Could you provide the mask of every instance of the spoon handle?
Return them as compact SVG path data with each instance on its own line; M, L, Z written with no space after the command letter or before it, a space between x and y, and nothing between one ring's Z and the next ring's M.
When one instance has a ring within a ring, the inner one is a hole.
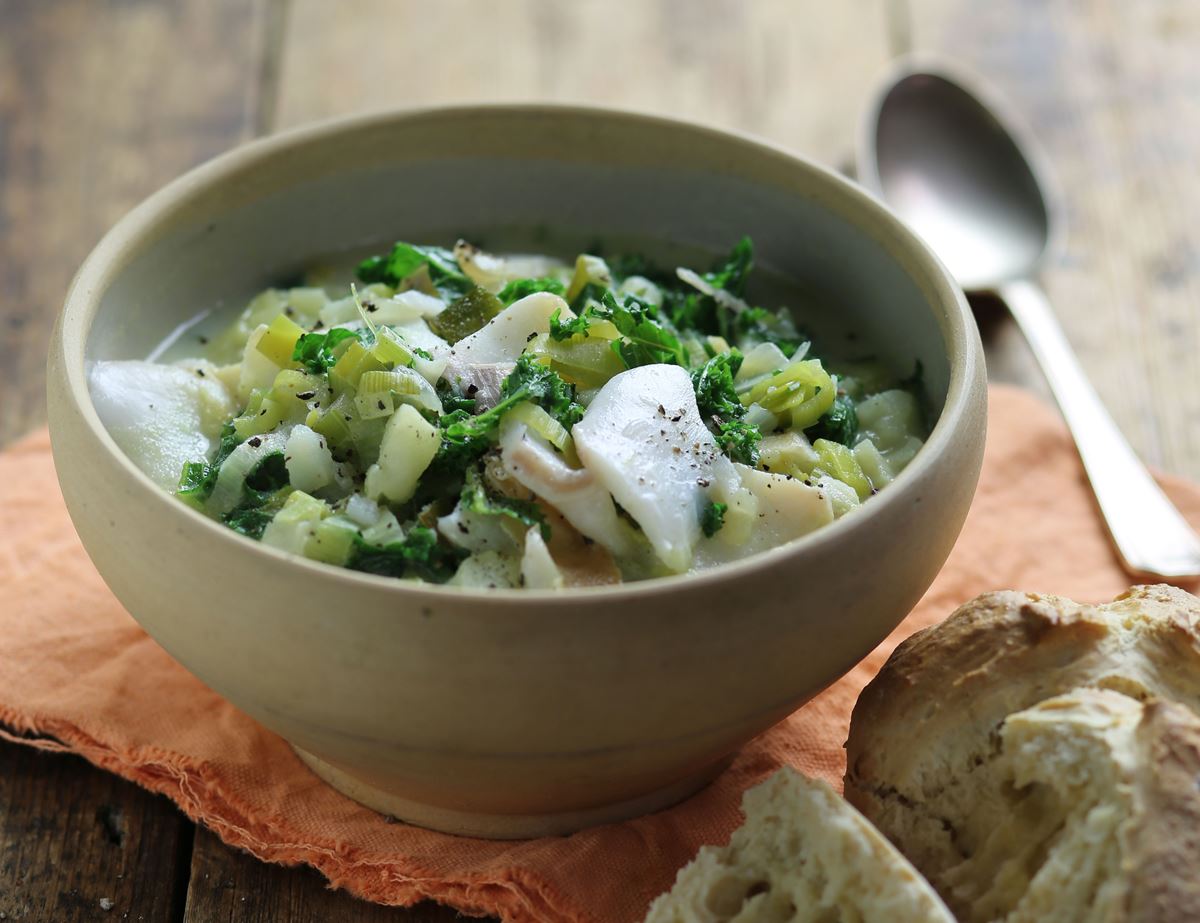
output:
M1110 533L1126 569L1134 575L1178 579L1200 576L1200 539L1152 478L1112 419L1082 369L1041 287L1031 280L1019 280L1003 284L998 290L1033 350L1070 429Z

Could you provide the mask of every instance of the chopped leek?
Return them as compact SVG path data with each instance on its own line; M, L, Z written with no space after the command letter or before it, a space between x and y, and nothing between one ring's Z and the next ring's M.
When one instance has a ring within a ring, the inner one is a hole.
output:
M401 242L357 265L359 284L335 290L336 269L310 276L306 287L268 289L256 297L208 342L205 359L178 357L181 377L205 382L204 405L195 409L203 432L170 458L169 474L182 464L177 493L185 502L243 535L323 563L381 575L478 588L545 587L639 579L735 560L808 532L856 508L890 483L918 452L926 433L920 377L901 381L874 358L827 365L785 310L763 308L750 282L754 249L747 238L709 269L655 265L646 258L579 254L570 265L547 256L491 254L460 239L452 249ZM139 399L160 407L165 398L152 388Z
M304 333L302 328L284 314L274 318L256 344L255 348L277 366L286 367L290 364L298 341Z
M836 397L836 388L830 376L824 369L820 360L812 359L793 363L778 373L757 384L740 397L745 406L757 403L770 412L781 416L786 414L790 416L792 426L802 430L812 425L831 408Z
M441 413L443 407L435 389L418 372L406 367L399 367L389 371L373 370L364 372L358 381L355 403L360 418L365 420L392 414L395 408L394 399L430 411Z
M817 439L812 446L818 457L820 468L830 475L853 488L861 501L873 493L871 484L851 450L839 443L824 439Z
M377 356L360 342L353 341L329 371L329 381L334 393L339 396L348 393L353 394L357 389L359 380L364 372L383 369L385 365Z

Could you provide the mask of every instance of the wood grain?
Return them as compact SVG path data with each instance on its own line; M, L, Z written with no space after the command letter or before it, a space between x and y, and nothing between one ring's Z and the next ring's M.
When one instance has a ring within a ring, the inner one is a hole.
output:
M110 917L119 920L162 921L176 919L186 892L186 865L193 827L165 797L153 795L112 775L98 771L78 757L46 753L0 741L0 920L61 923Z
M467 0L352 0L334 5L320 0L293 0L281 71L278 124L282 126L368 108L482 100L583 102L663 113L756 133L830 163L841 163L850 153L859 104L888 57L883 0L858 0L837 4L808 0L527 0L490 4Z
M1194 478L1200 477L1200 240L1195 218L1200 206L1195 160L1200 141L1200 5L1190 2L1123 3L1116 0L1047 3L1032 0L989 5L966 0L911 0L913 41L918 51L936 52L966 64L986 77L1026 118L1053 165L1066 209L1065 245L1043 274L1048 292L1094 384L1132 443L1148 462Z
M0 402L0 446L44 420L44 369L49 333L73 272L105 230L148 193L189 167L249 137L258 117L261 48L267 19L264 1L218 0L211 2L114 2L7 0L0 9L0 307L0 367L5 395Z
M184 923L279 923L326 923L337 920L353 920L357 923L447 923L460 918L453 910L432 904L423 904L407 909L384 907L357 900L342 892L333 891L316 871L308 868L286 868L261 862L249 854L229 849L212 832L197 830Z

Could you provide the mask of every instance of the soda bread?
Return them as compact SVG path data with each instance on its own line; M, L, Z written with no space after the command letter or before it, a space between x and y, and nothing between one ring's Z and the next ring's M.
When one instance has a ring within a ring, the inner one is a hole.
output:
M962 607L939 626L920 632L900 646L857 702L847 743L846 796L923 872L962 921L1200 921L1200 728L1200 600L1176 588L1137 587L1107 605L1088 606L1055 597L1009 592L987 594Z
M693 861L679 872L674 887L651 904L645 923L827 923L831 921L876 921L883 923L955 923L938 896L903 857L861 815L824 782L812 780L786 768L746 793L742 802L746 819L726 847L704 846Z

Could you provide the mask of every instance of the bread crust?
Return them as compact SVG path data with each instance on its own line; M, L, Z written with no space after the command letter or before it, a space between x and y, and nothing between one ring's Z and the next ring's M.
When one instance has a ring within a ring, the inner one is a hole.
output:
M899 646L876 678L864 690L854 710L847 747L846 797L883 831L930 880L960 919L974 919L971 908L954 895L945 873L979 851L988 832L1011 817L1012 808L995 773L1006 717L1081 686L1112 690L1141 702L1166 700L1147 707L1145 739L1156 748L1158 768L1139 777L1146 806L1138 822L1159 832L1134 838L1141 845L1127 857L1130 888L1129 920L1200 920L1196 892L1189 886L1200 858L1200 821L1195 766L1198 741L1190 713L1200 713L1200 600L1171 586L1135 587L1104 606L1084 605L1059 597L1009 591L989 593L967 603L940 624L918 633Z
M743 807L746 819L725 847L704 846L693 861L679 871L673 888L653 901L644 923L759 923L766 920L805 923L833 920L877 920L892 923L954 923L953 917L931 888L885 838L825 782L803 776L786 767L744 794Z
M1129 923L1183 923L1200 920L1200 743L1200 719L1176 703L1154 701L1146 704L1137 735L1144 753L1143 768L1136 781L1136 798L1142 807L1128 862L1135 872L1130 883Z

